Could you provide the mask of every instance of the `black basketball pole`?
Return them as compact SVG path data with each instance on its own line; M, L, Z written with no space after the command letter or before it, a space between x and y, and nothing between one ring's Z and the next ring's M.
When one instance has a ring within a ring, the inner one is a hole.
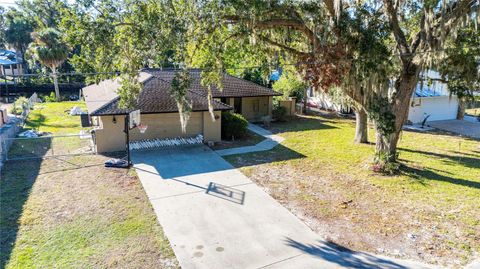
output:
M126 135L126 143L127 161L127 167L128 169L131 165L130 147L129 144L129 115L128 113L125 117L125 129L124 131Z

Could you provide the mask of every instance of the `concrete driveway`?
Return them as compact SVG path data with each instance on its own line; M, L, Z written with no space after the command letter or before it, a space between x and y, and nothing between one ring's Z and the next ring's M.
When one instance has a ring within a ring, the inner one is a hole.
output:
M352 252L325 241L249 179L214 152L203 146L160 149L155 151L133 152L135 168L162 227L172 246L176 256L182 268L312 268L428 268L417 263L386 258L365 253Z
M442 121L432 121L427 123L427 125L438 129L443 130L462 135L474 138L480 138L480 122L471 120L472 121L466 120L444 120Z

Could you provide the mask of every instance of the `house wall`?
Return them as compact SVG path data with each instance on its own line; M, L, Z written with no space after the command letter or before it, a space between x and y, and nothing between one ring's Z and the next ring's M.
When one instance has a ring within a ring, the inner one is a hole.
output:
M455 96L450 97L448 96L437 96L435 97L418 97L412 98L411 103L413 106L411 104L409 111L408 120L414 123L418 123L422 122L427 115L431 115L427 121L445 120L456 119L458 108L458 98Z
M263 116L271 116L272 109L273 105L273 98L268 96L264 97L242 97L242 115L249 121L261 121Z
M221 111L214 111L214 113L215 121L213 121L211 116L209 112L203 112L203 129L204 141L221 141Z
M136 140L160 138L185 137L190 137L203 133L205 141L220 141L221 131L221 118L213 122L208 112L192 112L186 128L186 133L182 133L180 121L178 113L144 114L141 115L141 123L148 125L146 132L142 135L137 128L130 130L130 140L134 141ZM99 125L96 131L96 149L98 153L107 152L120 151L125 149L124 116L115 116L117 122L113 124L113 116L101 116L99 119ZM214 112L219 115L219 111Z

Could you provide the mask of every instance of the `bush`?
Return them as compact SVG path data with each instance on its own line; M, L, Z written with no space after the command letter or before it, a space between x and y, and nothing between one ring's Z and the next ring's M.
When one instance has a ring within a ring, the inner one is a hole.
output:
M287 121L286 120L287 111L285 107L279 105L275 105L272 111L272 115L275 120L283 122L283 121Z
M44 98L44 101L47 102L56 102L57 100L56 101L56 96L54 92L51 92L49 96L47 94Z
M28 99L25 97L19 97L13 104L13 105L11 109L11 113L17 115L21 115L26 107L28 106Z
M222 117L221 128L222 138L227 139L235 139L244 137L246 135L247 131L248 122L242 115L234 113L228 112L223 112Z

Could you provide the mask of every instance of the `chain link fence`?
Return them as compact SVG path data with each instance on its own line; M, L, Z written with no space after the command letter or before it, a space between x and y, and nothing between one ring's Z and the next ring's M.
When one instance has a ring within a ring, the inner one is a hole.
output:
M85 135L74 135L52 136L45 136L30 138L8 138L2 141L2 148L5 155L5 160L19 160L43 158L72 155L94 154L94 146L91 134L87 134ZM9 146L9 150L5 149Z

